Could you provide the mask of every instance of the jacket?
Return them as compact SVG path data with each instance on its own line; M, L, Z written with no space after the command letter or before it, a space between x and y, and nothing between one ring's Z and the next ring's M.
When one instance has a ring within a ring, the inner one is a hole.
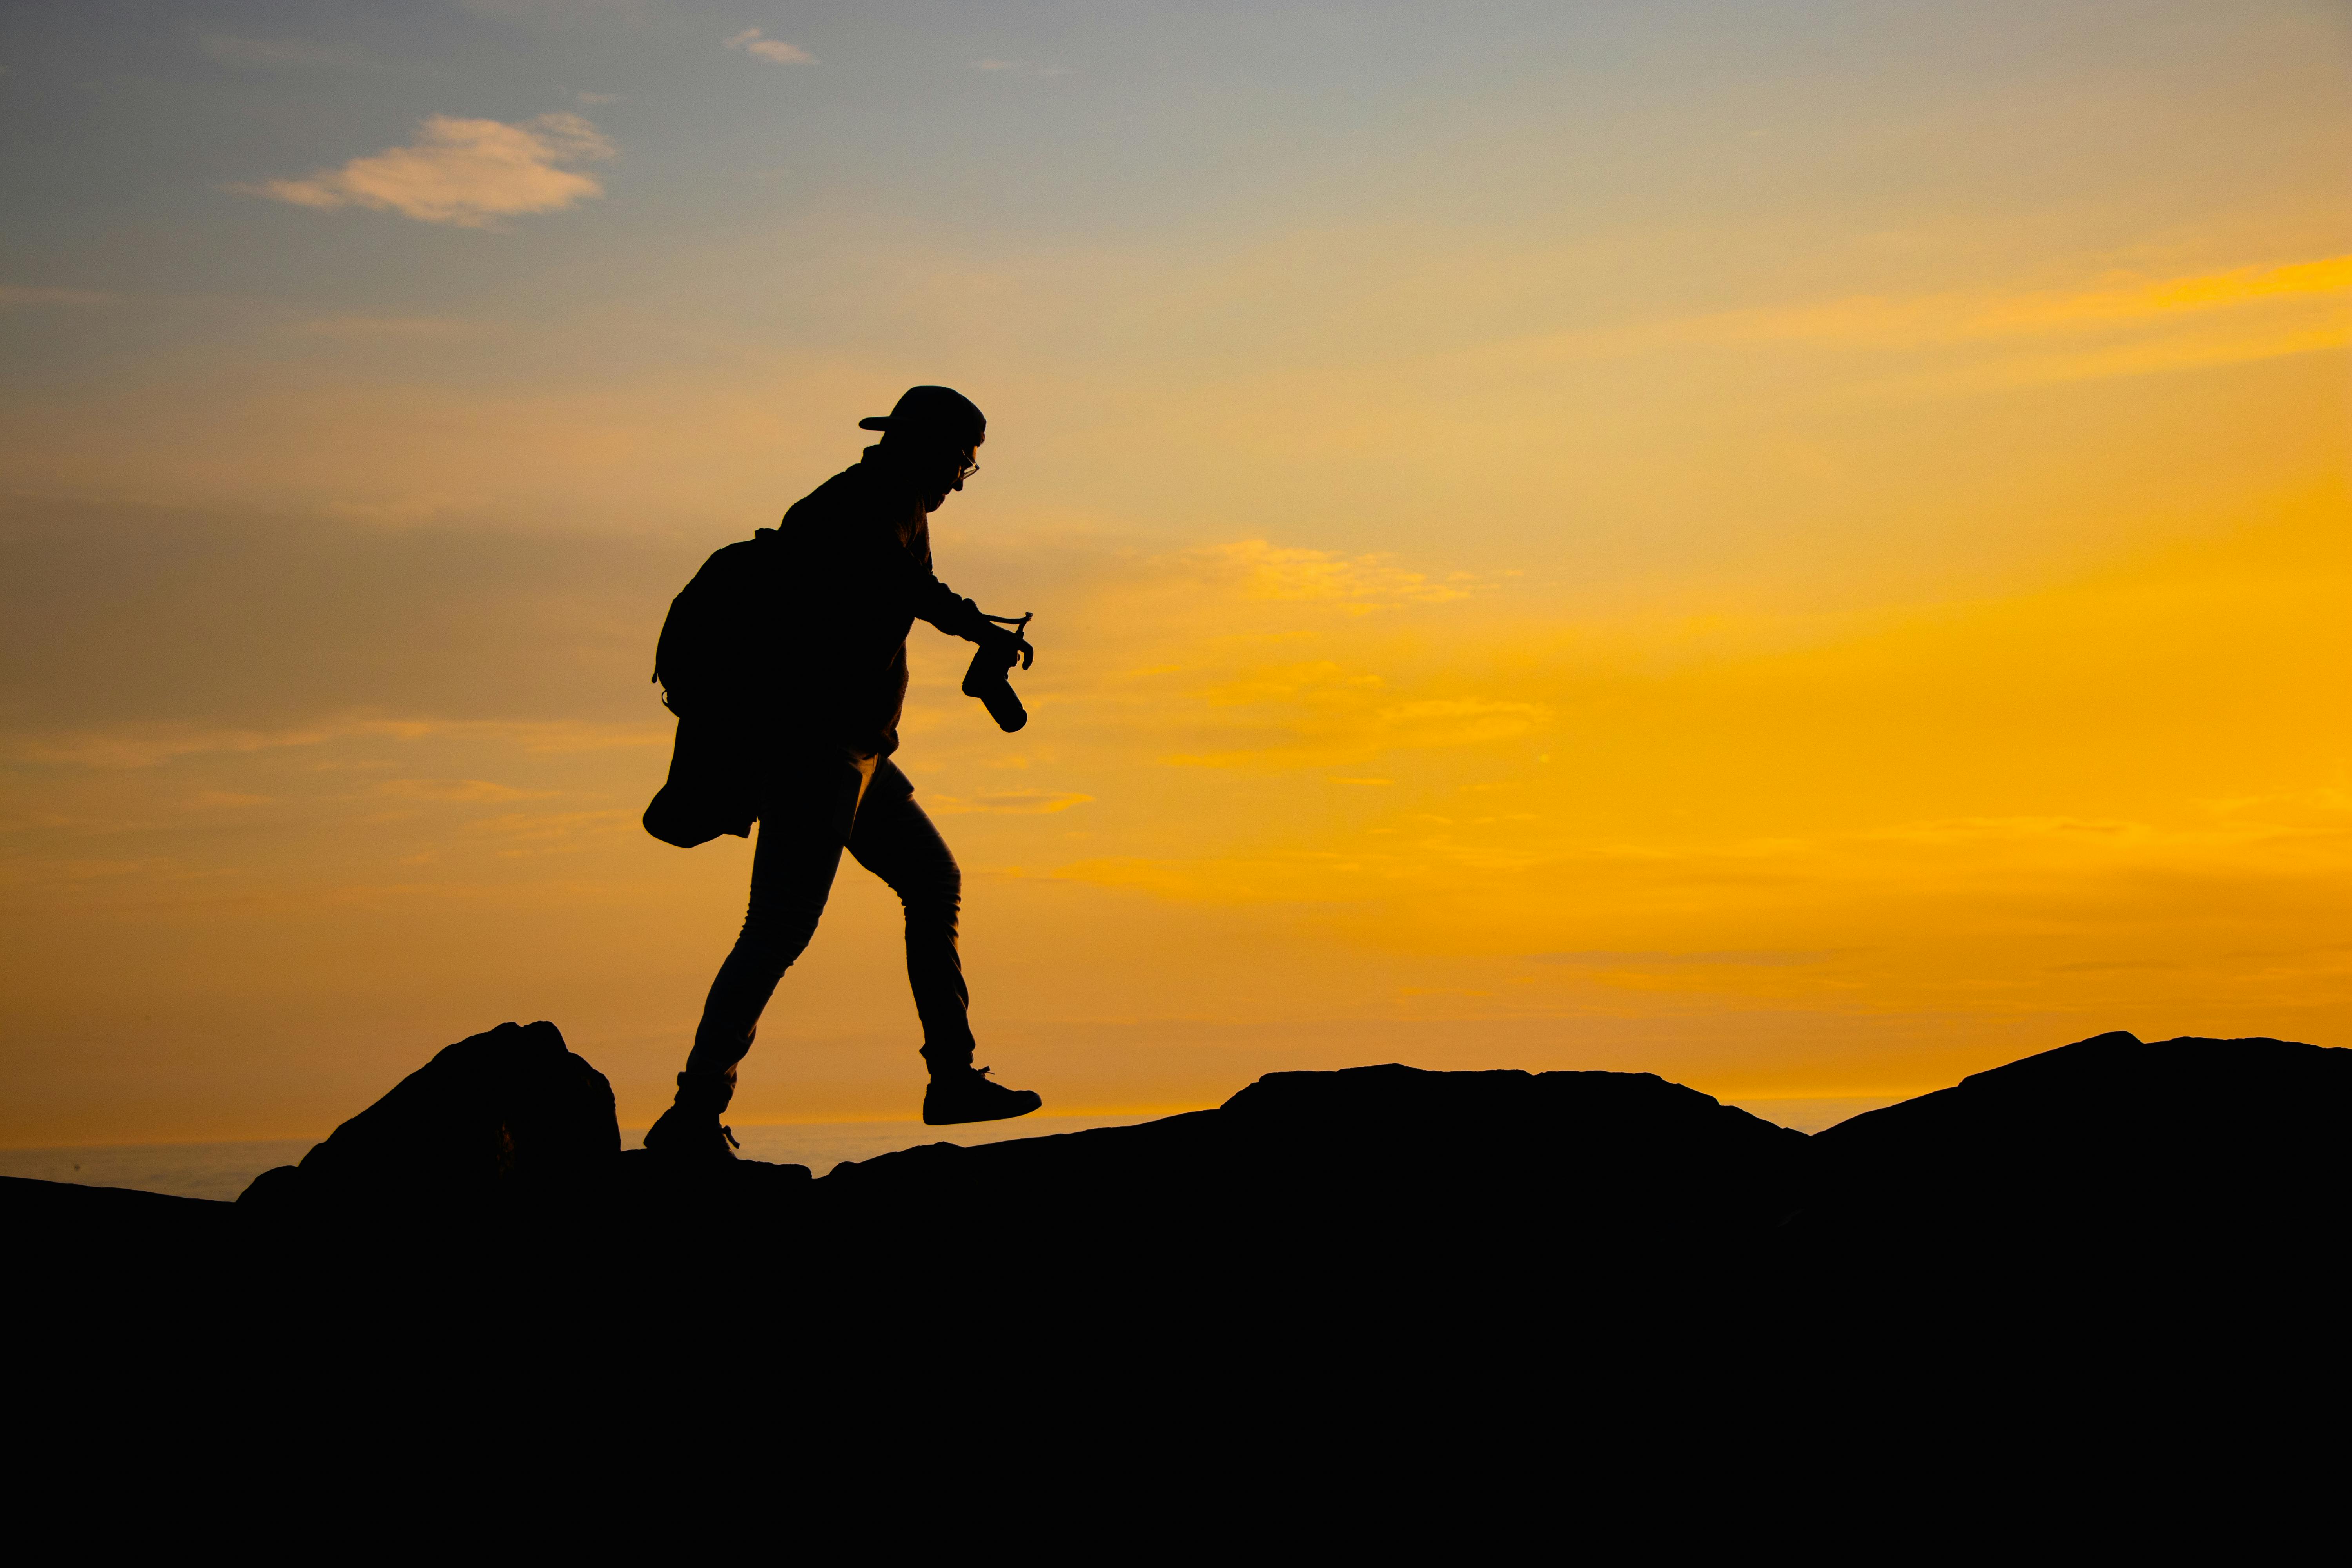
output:
M725 832L745 837L756 814L762 772L793 748L840 749L864 758L895 752L908 679L906 640L915 619L978 643L1003 634L933 574L928 521L919 497L870 447L862 461L831 479L788 510L778 527L715 552L674 603L656 656L656 676L680 723L668 781L645 814L649 833L688 847Z

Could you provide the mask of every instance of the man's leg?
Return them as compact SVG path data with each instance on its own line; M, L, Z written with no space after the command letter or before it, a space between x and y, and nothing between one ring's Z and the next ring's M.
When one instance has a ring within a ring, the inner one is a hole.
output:
M646 1133L646 1147L659 1152L725 1157L730 1138L718 1123L736 1088L736 1067L751 1047L759 1018L785 971L804 951L821 918L871 764L860 765L837 753L792 761L780 766L761 815L747 915L739 937L711 985L685 1070L678 1075L676 1103Z
M968 1020L969 998L957 945L961 892L961 871L940 833L912 797L912 785L894 763L881 763L858 816L848 847L859 863L883 879L900 897L905 911L908 974L924 1034L922 1052L932 1076L924 1108L925 1122L935 1124L1006 1119L1039 1109L1041 1099L1033 1091L1007 1089L990 1081L972 1063L974 1042Z

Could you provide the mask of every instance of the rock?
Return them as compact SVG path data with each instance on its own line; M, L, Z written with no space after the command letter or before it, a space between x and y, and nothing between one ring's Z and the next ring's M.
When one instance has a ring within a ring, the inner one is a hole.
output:
M20 1178L0 1178L0 1223L15 1244L47 1243L63 1237L102 1231L126 1248L142 1247L167 1239L218 1236L233 1211L229 1204L129 1189L92 1186Z
M1756 1354L1850 1360L1858 1343L1887 1355L1995 1313L2045 1310L2054 1282L2095 1282L2075 1307L2090 1321L2143 1297L2188 1300L2179 1279L2261 1279L2261 1300L2334 1299L2315 1288L2352 1229L2352 1053L2273 1040L2091 1038L1806 1138L1646 1073L1430 1072L1396 1065L1267 1075L1215 1109L1130 1126L964 1147L942 1142L840 1167L820 1182L797 1166L674 1167L649 1154L620 1155L610 1088L547 1024L507 1026L447 1048L305 1158L255 1181L243 1209L306 1216L268 1243L292 1259L349 1237L344 1266L381 1279L380 1231L338 1219L385 1211L509 1215L508 1194L555 1194L523 1224L410 1226L397 1239L403 1278L530 1285L551 1311L579 1300L690 1342L715 1301L804 1300L857 1330L926 1344L982 1321L1103 1348L1120 1336L1288 1335L1319 1343L1340 1324L1414 1325L1572 1353L1668 1329ZM95 1211L48 1227L103 1250L131 1216Z
M618 1150L610 1090L548 1025L508 1026L446 1049L304 1160L258 1180L238 1207L14 1182L0 1188L44 1344L59 1365L218 1369L190 1407L250 1398L258 1375L288 1407L322 1389L432 1389L436 1419L491 1396L521 1410L607 1386L658 1390L679 1402L644 1426L668 1440L732 1409L713 1392L744 1379L750 1407L900 1413L923 1402L1030 1394L1075 1432L1119 1419L1296 1447L1302 1418L1538 1446L1566 1431L1671 1469L1693 1443L1811 1463L1793 1410L1817 1415L1833 1442L1902 1457L1975 1412L2006 1422L1998 1451L2038 1433L2079 1449L2083 1411L2133 1429L2184 1390L2313 1389L2338 1359L2352 1054L2272 1040L2084 1040L1807 1139L1645 1073L1427 1072L1395 1065L1266 1076L1216 1108L1134 1126L965 1147L940 1142L809 1177L801 1166L679 1167ZM2017 1418L2058 1390L2062 1415Z
M346 1201L404 1206L432 1206L482 1199L521 1182L541 1189L561 1185L607 1170L621 1152L614 1099L605 1077L569 1050L554 1024L541 1021L526 1026L509 1023L446 1047L373 1105L344 1123L294 1167L280 1167L258 1176L238 1201L260 1208Z
M1822 1160L1814 1197L1790 1232L1813 1262L1851 1257L1974 1275L2110 1270L2137 1261L2201 1269L2250 1247L2288 1266L2298 1253L2335 1256L2352 1231L2352 1051L2265 1038L2178 1038L2149 1044L2114 1031L1966 1078L1958 1086L1852 1119L1813 1140Z
M1517 1220L1554 1227L1641 1231L1670 1244L1766 1224L1792 1205L1808 1148L1805 1137L1651 1074L1597 1071L1431 1072L1394 1065L1335 1071L1269 1074L1233 1097L1219 1111L1262 1171L1307 1184L1389 1191L1392 1204L1435 1205L1451 1226L1472 1215L1519 1211Z
M103 1356L115 1356L124 1343L160 1344L194 1354L205 1325L201 1304L222 1294L220 1281L237 1278L249 1261L238 1212L232 1204L140 1191L0 1177L0 1231L7 1237L11 1278L8 1300L10 1332L26 1352L20 1359L18 1384L43 1365L75 1364L50 1355L50 1346L85 1342Z
M620 1155L604 1195L613 1214L676 1240L684 1227L724 1240L728 1232L747 1223L767 1228L796 1213L812 1190L813 1173L808 1166L794 1163L778 1164L740 1158L708 1164L682 1163L641 1148Z
M1217 1109L1136 1126L962 1148L934 1144L841 1167L814 1188L814 1217L866 1279L932 1268L975 1280L976 1296L1019 1294L1044 1306L1096 1300L1087 1313L1166 1312L1171 1300L1193 1300L1205 1313L1226 1293L1326 1304L1486 1300L1514 1290L1538 1306L1568 1298L1606 1303L1626 1296L1632 1283L1729 1268L1800 1201L1808 1140L1652 1075L1601 1072L1436 1072L1393 1066L1268 1075Z

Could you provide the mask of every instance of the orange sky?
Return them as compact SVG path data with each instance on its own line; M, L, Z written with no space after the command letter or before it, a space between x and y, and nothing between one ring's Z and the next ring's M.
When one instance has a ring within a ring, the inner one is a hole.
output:
M1902 1094L2105 1028L2347 1041L2352 1012L2351 595L2352 84L2340 9L2282 5L1972 8L1969 20L1794 5L1766 22L1696 6L1449 36L1411 14L1334 33L1303 11L1062 25L909 9L879 22L664 6L468 11L373 31L324 9L228 10L175 30L16 22L0 89L7 173L30 217L0 247L5 552L5 1142L14 1145L323 1133L441 1045L508 1018L549 1017L616 1083L625 1125L656 1112L740 911L748 845L671 850L635 826L666 762L668 724L646 678L663 606L697 564L857 456L856 423L916 380L956 384L991 414L983 473L935 520L941 575L996 612L1037 612L1029 730L1006 738L954 689L961 647L919 627L903 763L963 859L980 1058L1065 1112L1206 1105L1268 1069L1360 1063L1651 1069L1724 1097ZM889 896L853 867L746 1063L741 1121L910 1116L920 1077ZM135 87L65 89L106 48ZM876 135L876 96L903 104L907 142Z

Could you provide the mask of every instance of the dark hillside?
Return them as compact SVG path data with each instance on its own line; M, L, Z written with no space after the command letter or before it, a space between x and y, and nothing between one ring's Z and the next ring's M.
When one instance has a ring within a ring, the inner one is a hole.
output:
M1107 1397L1143 1378L1171 1408L1210 1409L1241 1366L1249 1399L1308 1378L1323 1398L1379 1401L1390 1388L1561 1403L1608 1397L1654 1427L1691 1401L1727 1420L1741 1368L1795 1368L1874 1422L2089 1376L2108 1403L2152 1365L2242 1369L2252 1344L2299 1378L2321 1363L2351 1218L2352 1053L2272 1040L2141 1042L2111 1034L2023 1060L1808 1139L1645 1073L1429 1072L1399 1066L1268 1075L1217 1109L1129 1127L962 1148L945 1142L812 1174L744 1161L700 1171L617 1150L609 1091L548 1024L461 1041L234 1206L14 1181L0 1186L38 1342L153 1377L176 1368L215 1397L257 1376L299 1384L327 1365L373 1386L536 1372L575 1399L605 1378L685 1393L752 1347L782 1359L746 1372L782 1402L877 1375L949 1389L964 1346ZM1769 1406L1739 1405L1740 1432L1769 1426Z
M866 1226L922 1223L942 1195L1075 1228L1087 1246L1143 1247L1150 1231L1172 1227L1205 1245L1400 1255L1424 1247L1460 1247L1470 1234L1507 1233L1548 1246L1586 1240L1636 1249L1725 1245L1778 1221L1795 1202L1806 1153L1804 1137L1651 1075L1601 1072L1437 1072L1394 1066L1268 1075L1215 1110L1136 1126L962 1149L942 1143L839 1168L812 1195Z
M1911 1258L2025 1259L2074 1268L2130 1257L2215 1258L2251 1252L2285 1268L2341 1247L2352 1218L2352 1052L2264 1038L2179 1038L2148 1044L2116 1031L1971 1076L1956 1087L1860 1116L1817 1136L1817 1194L1794 1229L1813 1248L1838 1255L1860 1248Z

